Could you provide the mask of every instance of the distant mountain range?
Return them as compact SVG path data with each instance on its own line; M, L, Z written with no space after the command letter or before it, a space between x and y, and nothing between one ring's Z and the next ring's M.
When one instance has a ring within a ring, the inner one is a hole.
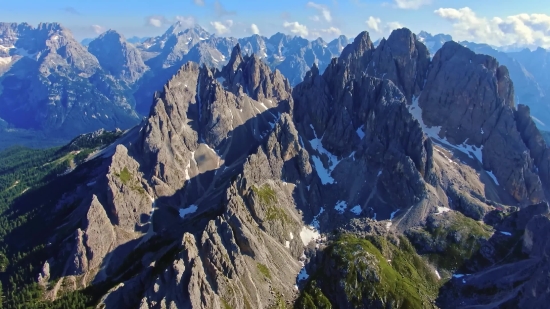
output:
M87 39L81 42L76 41L69 30L56 23L44 23L35 28L26 23L20 24L0 23L0 118L4 128L9 128L4 144L17 142L21 132L38 132L46 140L55 137L61 140L71 140L75 135L100 129L128 128L138 124L140 117L148 114L154 101L155 92L161 90L164 85L185 63L192 61L220 70L227 62L235 45L240 44L243 55L256 55L273 70L277 69L287 78L293 87L301 82L314 63L322 73L334 57L338 57L351 40L342 35L329 43L320 38L310 41L300 37L278 33L270 37L255 35L243 38L219 37L196 25L190 28L179 21L160 36L148 38L135 37L128 39L114 30L109 30L94 39ZM497 50L489 45L460 42L475 52L491 55L508 67L512 79L516 84L516 101L530 106L538 125L543 129L550 124L550 109L545 97L550 94L549 77L546 68L547 51L543 49L532 51L506 52ZM419 41L424 43L433 57L445 42L452 40L451 36L442 34L432 35L426 32L422 32L417 35ZM374 46L378 46L383 40L374 41Z

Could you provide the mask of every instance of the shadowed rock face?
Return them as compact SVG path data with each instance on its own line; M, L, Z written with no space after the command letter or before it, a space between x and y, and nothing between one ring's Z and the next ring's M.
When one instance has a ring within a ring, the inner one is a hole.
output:
M512 205L544 200L542 185L546 180L547 151L525 108L513 109L513 88L505 69L489 57L475 55L457 44L447 43L430 64L427 50L408 29L399 29L375 49L367 33L361 33L321 75L316 64L294 90L278 71L273 72L257 55L244 55L241 45L234 47L227 65L221 69L185 63L156 96L148 118L111 145L93 156L85 182L59 202L57 210L68 211L68 235L57 235L55 246L63 247L48 263L50 273L81 286L109 282L116 284L99 302L107 308L268 308L296 300L306 271L313 275L325 259L322 255L326 239L335 231L389 237L395 250L400 249L398 234L413 235L426 252L448 246L468 245L456 250L471 251L495 231L482 230L471 237L463 232L494 216L495 225L526 232L523 240L526 254L531 257L509 267L520 269L529 263L530 271L544 270L540 257L545 256L543 236L547 234L544 204L522 208L522 212L502 218L495 214L501 211L513 212ZM380 270L380 257L373 258L365 246L364 255L355 256L368 272L359 273L375 281L376 273L395 277L398 270ZM327 293L330 302L352 309L351 298L341 293ZM347 269L356 264L352 258L343 269L329 268L335 282L343 282ZM387 308L394 305L384 297L366 297L362 303ZM481 162L459 146L464 142L483 148ZM411 296L431 303L437 295L425 289ZM436 241L422 233L430 228L449 235ZM494 270L479 267L480 278ZM69 201L81 201L77 208L69 208ZM324 290L332 284L319 284Z
M514 117L514 95L513 87L506 68L499 65L493 57L477 55L466 48L454 42L448 42L435 54L426 82L426 86L419 98L419 105L422 110L423 119L427 126L441 127L438 136L455 145L467 144L482 148L482 164L485 169L493 172L500 184L520 203L536 203L545 199L540 180L534 169L529 150L523 141Z

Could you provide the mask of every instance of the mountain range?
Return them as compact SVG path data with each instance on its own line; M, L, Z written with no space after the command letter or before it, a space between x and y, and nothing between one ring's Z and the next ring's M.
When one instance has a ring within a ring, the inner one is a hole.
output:
M451 40L432 53L423 39L403 27L375 45L366 31L361 33L321 68L321 60L306 70L302 81L296 84L269 63L270 52L289 37L276 35L266 41L258 36L229 48L225 40L209 36L198 27L180 31L174 27L164 36L152 38L136 48L110 30L88 45L105 75L131 84L152 79L183 63L152 96L148 116L131 129L114 132L100 131L79 136L66 146L43 155L29 170L52 169L44 181L26 188L29 173L17 174L17 165L10 165L0 179L5 193L15 189L21 195L2 206L9 219L1 221L0 264L9 281L8 307L41 308L47 299L54 308L434 308L545 308L548 302L550 216L547 202L550 195L550 152L526 105L516 104L517 95L509 69L493 57L477 53ZM189 55L199 55L204 63L181 62ZM317 43L308 42L302 51L314 51ZM103 57L106 46L116 46L109 57ZM278 57L293 57L281 46ZM118 53L125 61L113 61Z
M0 118L5 135L0 142L0 148L16 144L36 144L38 138L48 145L48 141L68 141L76 135L104 128L110 130L117 128L127 129L138 123L140 118L148 115L154 95L186 62L191 61L220 69L227 63L232 49L238 42L244 55L255 54L273 70L278 69L294 87L301 82L314 62L322 73L333 58L338 56L350 40L343 35L328 43L321 39L309 41L300 37L277 33L269 38L257 35L244 38L218 37L209 33L198 25L189 28L179 21L158 37L125 39L123 35L111 29L94 39L86 39L82 44L76 41L69 30L56 23L40 24L36 29L27 24L0 24ZM547 51L539 48L535 51L503 52L488 45L460 42L476 52L491 55L509 68L511 77L516 84L516 101L531 107L538 126L543 130L550 121L550 107L545 99L550 90L545 67ZM452 40L452 36L440 34L434 36L422 31L418 37L428 48L432 56L447 42ZM373 46L379 46L379 39Z

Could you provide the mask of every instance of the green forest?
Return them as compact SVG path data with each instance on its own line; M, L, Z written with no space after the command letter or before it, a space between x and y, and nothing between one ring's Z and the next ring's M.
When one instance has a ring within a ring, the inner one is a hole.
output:
M77 168L95 151L117 139L123 132L101 132L100 136L84 135L74 140L66 146L47 149L32 149L24 147L13 147L0 152L0 300L0 308L20 308L31 309L64 308L68 309L89 308L91 300L90 293L85 291L67 293L54 302L44 301L44 288L37 283L37 279L49 249L47 235L52 235L51 230L56 224L56 219L48 215L61 197L63 193L75 187L78 182L78 173L67 173Z

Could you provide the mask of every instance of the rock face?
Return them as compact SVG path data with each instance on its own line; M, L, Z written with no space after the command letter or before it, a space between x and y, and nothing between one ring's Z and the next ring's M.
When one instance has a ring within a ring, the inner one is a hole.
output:
M547 214L543 185L546 180L546 148L524 107L514 108L513 88L506 71L491 57L475 55L463 47L449 42L430 60L426 47L408 29L399 29L375 48L367 33L362 33L321 73L314 64L301 83L291 90L291 83L256 54L242 51L263 47L259 39L235 46L222 69L189 62L182 66L155 96L148 118L72 172L79 176L74 191L68 192L49 216L63 216L64 228L58 230L51 242L50 277L80 289L94 283L111 289L97 302L105 308L279 308L297 301L304 308L317 306L396 308L409 304L415 308L434 306L441 277L449 278L461 267L468 267L483 280L499 268L493 264L503 257L497 253L514 244L501 239L523 233L524 254L509 264L532 265L522 271L543 271ZM452 292L462 293L451 279L448 294L439 295L441 304L458 304ZM535 299L515 293L512 301L534 303ZM430 254L431 267L416 253ZM539 288L520 284L534 296ZM318 273L319 266L327 271L328 278ZM462 144L480 148L478 153ZM484 288L482 280L472 288Z
M0 117L15 127L41 131L58 136L72 137L76 134L88 132L103 128L112 130L118 127L125 129L135 124L138 118L132 108L133 100L129 100L127 93L128 87L120 83L112 76L103 71L97 59L75 40L70 32L57 23L41 24L35 29L27 24L10 24L2 23L0 27L0 76L2 85L0 95Z
M102 34L88 45L88 51L97 58L102 68L116 78L130 84L134 83L137 80L146 72L147 68L143 61L139 52L132 44L128 43L122 35L113 30L110 30Z
M426 86L418 100L418 104L422 111L422 117L427 127L439 127L438 137L454 145L464 145L464 147L481 148L481 154L478 158L486 171L492 171L499 183L520 203L539 203L544 197L541 182L535 171L529 150L523 141L514 118L514 94L512 84L506 68L498 65L497 61L490 56L477 55L468 49L454 42L448 42L435 54L426 82Z

